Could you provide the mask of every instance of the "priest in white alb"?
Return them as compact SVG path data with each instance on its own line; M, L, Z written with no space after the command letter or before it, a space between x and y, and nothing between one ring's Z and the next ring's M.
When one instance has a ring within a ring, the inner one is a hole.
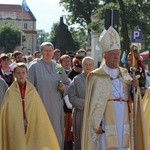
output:
M105 29L101 34L99 39L103 52L104 63L97 69L90 73L87 80L85 104L84 110L84 114L82 134L82 150L123 150L132 149L132 143L133 139L132 130L132 116L131 114L133 105L130 99L130 88L133 86L138 88L138 83L132 79L128 72L125 68L119 67L120 59L120 38L116 30L112 26L106 31ZM143 128L144 126L141 118L142 112L139 108L137 114L141 117L137 117L138 124L136 136L137 143L136 144L137 150L146 150L145 136L143 132L144 130ZM142 138L139 141L139 134Z

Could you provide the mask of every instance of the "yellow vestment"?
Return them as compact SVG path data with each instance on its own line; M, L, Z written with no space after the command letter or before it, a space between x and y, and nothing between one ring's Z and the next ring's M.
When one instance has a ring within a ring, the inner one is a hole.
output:
M147 90L142 100L143 109L144 111L144 115L146 123L147 132L148 134L147 139L149 147L150 149L150 88L148 89Z
M105 128L105 132L107 130L106 141L106 147L109 149L118 147L118 142L116 128L115 119L115 115L113 107L113 101L107 101L112 98L112 84L109 74L108 76L102 68L98 68L89 75L87 79L87 84L85 101L84 114L82 133L82 150L99 150L100 148L100 134L95 133L99 130L100 122L101 122L103 117L105 118L105 125L107 125L107 129ZM132 115L129 114L129 111L133 112L132 111L132 105L130 102L129 106L127 102L126 101L125 103L124 120L124 126L125 132L123 136L123 141L122 145L124 148L128 148L131 143L132 139L131 138L131 125ZM131 78L127 72L127 70L123 68L119 68L121 76L120 79L123 83L124 93L125 99L129 100L129 92L130 80ZM139 122L138 125L139 125L137 129L140 129L140 133L143 138L143 124L141 123L141 106L139 110L138 108L139 113L138 114L140 117L137 117ZM137 143L137 150L147 150L145 144L142 139L140 139L140 143ZM139 135L139 133L137 130L137 135ZM138 139L140 136L136 138L138 142ZM139 107L140 103L138 103ZM130 106L130 110L129 109Z
M2 104L0 108L0 150L60 150L59 145L55 134L52 126L49 120L48 116L40 98L37 92L31 83L27 81L25 95L25 109L26 117L28 122L26 134L25 134L23 118L22 104L21 99L19 88L17 81L14 81L7 92L6 93Z

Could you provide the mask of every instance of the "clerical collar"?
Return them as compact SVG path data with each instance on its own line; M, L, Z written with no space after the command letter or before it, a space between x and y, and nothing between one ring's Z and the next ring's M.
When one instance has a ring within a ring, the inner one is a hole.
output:
M118 78L119 74L119 68L113 69L109 68L105 63L103 66L104 71L109 75L110 75L111 79L115 79Z

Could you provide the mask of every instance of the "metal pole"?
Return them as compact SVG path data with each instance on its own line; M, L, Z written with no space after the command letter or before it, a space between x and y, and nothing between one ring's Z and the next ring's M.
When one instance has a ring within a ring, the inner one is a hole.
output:
M133 143L134 141L133 146L134 150L136 150L137 147L136 146L137 139L136 138L136 123L137 109L137 101L135 95L136 92L134 91L136 90L134 86L133 91ZM135 78L135 71L133 71L133 75Z
M112 14L111 12L111 26L113 27L114 16L113 11L114 10L111 10Z
M22 35L23 23L23 7L22 7L21 20L21 35L20 48L21 53L22 51Z
M132 142L133 140L133 145L132 149L135 150L137 149L137 145L136 147L137 144L136 133L136 123L137 119L136 121L137 111L137 104L136 93L136 89L137 88L133 87L133 138ZM135 59L136 51L138 52L137 48L138 49L137 45L136 47L134 44L131 48L132 63L132 65L131 66L133 78L135 78L135 73L137 66L136 57Z

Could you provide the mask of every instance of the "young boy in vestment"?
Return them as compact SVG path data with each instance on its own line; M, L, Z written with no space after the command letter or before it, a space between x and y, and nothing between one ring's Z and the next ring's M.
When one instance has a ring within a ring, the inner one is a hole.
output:
M4 97L4 99L0 109L0 149L3 150L60 150L59 145L54 131L52 126L45 109L39 96L36 90L32 84L27 80L27 75L28 73L26 65L23 63L17 63L16 67L14 69L14 74L15 80L7 91Z

